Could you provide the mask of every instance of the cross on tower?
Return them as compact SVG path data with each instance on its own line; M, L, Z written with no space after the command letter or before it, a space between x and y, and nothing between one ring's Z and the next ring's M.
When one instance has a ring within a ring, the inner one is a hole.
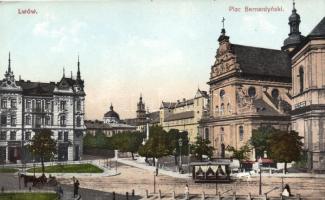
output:
M224 25L225 19L223 16L222 21L223 27L224 29Z
M293 9L295 9L295 0L293 0Z

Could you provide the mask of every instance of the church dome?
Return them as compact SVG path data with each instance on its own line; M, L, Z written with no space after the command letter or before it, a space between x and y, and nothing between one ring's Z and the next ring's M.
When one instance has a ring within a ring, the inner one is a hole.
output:
M119 120L120 118L119 119L119 114L117 113L113 110L113 106L111 104L110 109L110 111L106 112L104 115L105 118L115 118Z

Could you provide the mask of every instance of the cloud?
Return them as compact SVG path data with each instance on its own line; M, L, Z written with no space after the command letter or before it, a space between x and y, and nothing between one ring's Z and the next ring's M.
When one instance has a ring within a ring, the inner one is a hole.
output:
M80 35L82 31L82 30L87 28L87 24L86 23L79 20L72 20L65 23L60 22L54 15L48 14L46 14L44 20L34 25L33 34L38 37L42 37L48 39L52 39L54 45L50 47L51 52L52 51L58 52L62 52L70 45L76 45L80 44Z

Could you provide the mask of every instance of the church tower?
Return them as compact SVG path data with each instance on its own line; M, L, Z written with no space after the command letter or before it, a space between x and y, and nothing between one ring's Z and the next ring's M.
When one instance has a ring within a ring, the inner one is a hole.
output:
M295 7L295 2L293 2L293 8L292 13L289 18L290 33L288 34L289 38L288 36L284 41L284 43L282 49L283 51L290 52L300 44L304 38L304 36L302 36L300 30L299 32L299 27L301 20L300 21L300 16L297 12L296 8Z
M140 94L139 103L138 101L137 108L137 112L136 110L137 118L140 119L145 119L146 110L145 109L145 105L142 100L142 94Z
M292 65L292 99L293 103L292 110L292 128L299 133L300 136L304 137L304 148L308 156L308 162L309 169L315 172L325 172L325 90L325 16L306 37L301 45L295 48L290 54Z

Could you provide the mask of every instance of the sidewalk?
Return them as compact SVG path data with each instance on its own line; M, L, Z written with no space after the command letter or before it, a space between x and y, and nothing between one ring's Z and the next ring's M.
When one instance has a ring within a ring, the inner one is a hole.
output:
M156 170L156 167L154 166L150 166L145 163L140 163L135 160L132 160L124 158L118 158L117 162L127 165L128 165L142 169L148 170L153 172L154 174ZM158 174L161 174L176 178L188 179L191 178L191 175L187 174L179 174L178 172L168 171L164 169L159 168Z

